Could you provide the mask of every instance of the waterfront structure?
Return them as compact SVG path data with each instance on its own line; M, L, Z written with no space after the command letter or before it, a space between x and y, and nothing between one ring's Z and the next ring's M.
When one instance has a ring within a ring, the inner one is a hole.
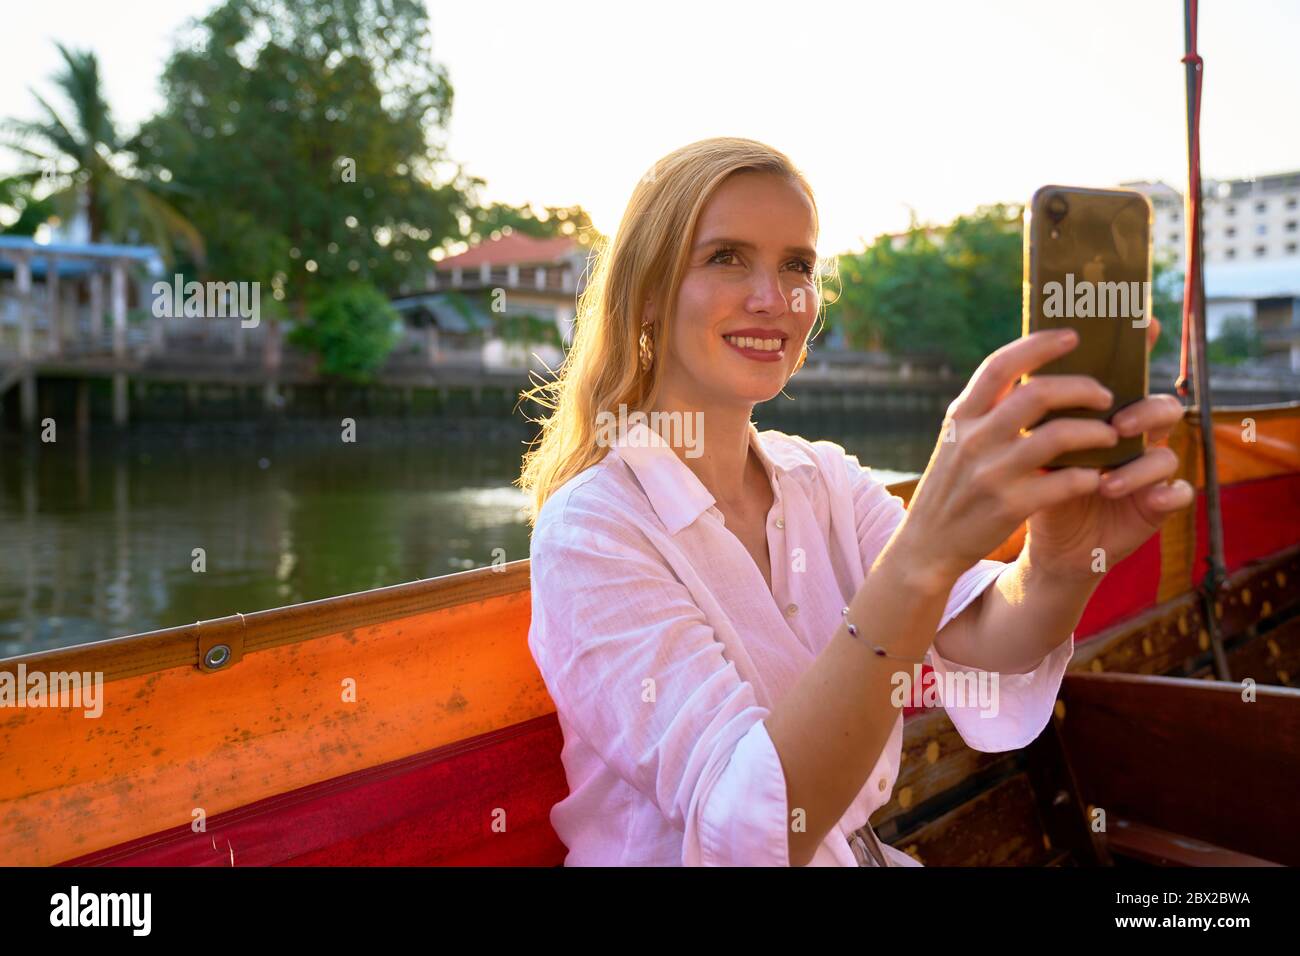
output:
M1246 318L1261 340L1263 364L1300 372L1300 170L1249 178L1205 181L1201 221L1205 269L1206 322L1208 338L1216 339L1230 317ZM1153 202L1153 251L1180 273L1185 269L1186 226L1183 194L1165 182L1135 181L1120 184L1144 193Z
M500 315L527 314L551 317L566 346L571 340L577 297L584 288L589 250L575 239L566 237L536 238L517 231L477 244L463 253L440 260L429 274L427 292L455 291L489 298L496 295L501 306Z

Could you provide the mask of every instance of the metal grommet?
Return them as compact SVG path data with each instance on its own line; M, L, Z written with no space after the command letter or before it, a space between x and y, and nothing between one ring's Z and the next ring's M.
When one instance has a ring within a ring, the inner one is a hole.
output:
M223 644L212 645L205 656L205 666L209 668L216 669L225 665L231 659L231 649L229 645Z

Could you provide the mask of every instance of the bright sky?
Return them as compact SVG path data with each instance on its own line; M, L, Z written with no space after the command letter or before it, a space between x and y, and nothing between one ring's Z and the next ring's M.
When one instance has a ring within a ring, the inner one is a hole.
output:
M1125 180L1162 178L1181 188L1186 176L1182 0L896 0L892 2L717 2L579 3L566 0L430 0L436 57L448 67L456 94L448 141L450 154L488 182L486 198L536 206L582 204L602 231L613 232L635 181L659 157L680 145L716 134L759 138L785 151L809 175L821 209L823 254L855 249L880 232L906 228L910 208L924 221L943 222L984 202L1025 200L1041 184L1109 185ZM1205 176L1238 178L1300 168L1300 71L1295 68L1300 6L1295 0L1213 0L1202 3L1200 48L1206 64L1202 141ZM0 115L34 115L28 85L42 86L58 62L53 40L97 50L119 123L132 127L159 105L157 80L177 26L215 6L215 0L42 0L26 21L11 14L0 37Z

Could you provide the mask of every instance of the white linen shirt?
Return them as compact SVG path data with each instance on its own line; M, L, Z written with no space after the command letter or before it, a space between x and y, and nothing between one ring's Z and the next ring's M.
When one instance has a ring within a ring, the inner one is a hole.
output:
M534 523L530 554L532 611L528 645L552 698L563 735L562 761L571 793L552 808L550 822L568 850L565 865L789 865L787 829L790 821L784 771L763 719L830 641L869 569L905 515L903 502L841 445L750 427L750 441L772 484L775 499L766 523L772 577L771 591L744 544L727 528L713 496L655 431L636 422L601 459L551 494ZM1028 674L999 674L999 712L992 718L969 706L944 705L961 736L974 749L993 752L1025 747L1046 727L1073 647L1073 633ZM900 710L889 740L861 791L819 847L809 865L857 866L848 837L891 797L902 750L903 714ZM950 593L939 629L968 605L1009 565L983 559L962 575ZM945 660L932 648L928 660L940 678L949 669L975 671ZM920 865L911 857L888 845L884 850L897 865Z

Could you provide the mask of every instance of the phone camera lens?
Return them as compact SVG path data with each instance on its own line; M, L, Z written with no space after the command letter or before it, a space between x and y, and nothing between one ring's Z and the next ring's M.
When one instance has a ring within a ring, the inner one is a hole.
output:
M1049 217L1054 223L1059 223L1064 219L1068 212L1068 205L1064 197L1058 194L1054 194L1049 199L1046 206L1046 210Z

